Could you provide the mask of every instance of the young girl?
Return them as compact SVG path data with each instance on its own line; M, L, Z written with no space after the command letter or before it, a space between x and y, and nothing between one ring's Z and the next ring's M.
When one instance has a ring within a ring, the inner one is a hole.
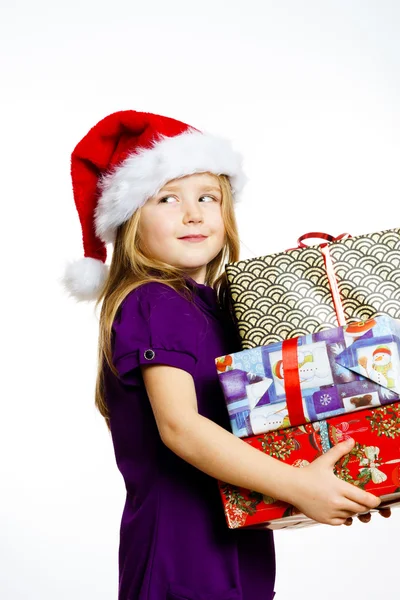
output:
M213 359L239 349L226 292L226 279L222 273L225 262L239 260L239 241L233 206L245 180L240 159L228 142L193 129L180 122L151 114L126 111L107 116L85 136L72 153L72 178L76 204L82 226L85 259L69 266L64 280L76 298L102 300L99 343L99 369L95 400L111 431L117 465L124 479L127 492L120 533L119 568L119 600L271 600L274 595L275 562L272 531L227 529L216 479L251 489L291 503L318 522L339 526L357 512L368 511L381 502L375 496L338 479L333 473L334 463L352 448L353 441L341 443L306 468L297 469L256 450L229 432L229 422ZM109 273L104 264L107 242L115 244Z

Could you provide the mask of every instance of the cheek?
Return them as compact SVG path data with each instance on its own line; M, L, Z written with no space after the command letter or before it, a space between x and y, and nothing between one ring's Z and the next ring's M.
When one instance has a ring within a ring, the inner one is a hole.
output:
M210 224L213 230L214 234L218 236L219 238L224 239L225 235L225 227L221 212L220 210L217 214L217 211L213 216L210 222Z
M168 217L162 218L152 218L152 215L147 215L142 221L140 225L140 232L143 239L147 241L153 245L157 245L157 242L160 242L165 239L166 236L171 234L172 230L172 225L171 221Z

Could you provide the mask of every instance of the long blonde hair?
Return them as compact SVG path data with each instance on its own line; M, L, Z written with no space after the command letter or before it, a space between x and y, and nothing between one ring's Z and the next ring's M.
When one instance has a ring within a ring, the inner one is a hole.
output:
M121 225L117 230L109 274L94 308L97 308L102 301L99 323L98 356L98 364L95 395L95 404L110 429L109 414L104 391L104 361L106 361L112 372L117 375L112 359L111 335L113 322L119 307L126 296L133 290L147 282L160 282L189 297L190 291L185 280L185 273L180 269L147 256L142 249L139 228L141 210L139 207L130 219ZM225 228L225 244L218 255L206 267L205 284L211 286L216 290L220 305L231 313L226 276L223 270L225 263L239 260L240 243L229 180L225 175L216 176L219 181L222 197L221 206L222 216Z

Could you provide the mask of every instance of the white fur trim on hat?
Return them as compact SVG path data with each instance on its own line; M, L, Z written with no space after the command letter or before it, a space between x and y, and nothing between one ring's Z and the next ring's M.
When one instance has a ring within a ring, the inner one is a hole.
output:
M116 228L130 218L134 212L163 187L167 182L177 178L196 173L210 172L217 175L225 175L229 177L234 197L241 191L247 179L242 170L242 156L234 150L229 140L192 130L173 137L161 136L150 149L143 148L128 157L112 172L104 176L100 183L101 194L95 212L95 226L98 237L105 243L114 242Z
M96 300L103 285L107 277L109 267L100 260L89 257L84 258L71 263L66 267L62 283L67 291L79 301L86 301Z

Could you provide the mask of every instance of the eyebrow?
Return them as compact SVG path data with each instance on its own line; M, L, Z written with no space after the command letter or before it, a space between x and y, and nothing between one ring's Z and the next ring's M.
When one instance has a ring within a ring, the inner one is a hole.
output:
M221 188L218 186L208 186L204 188L205 193L206 192L216 192L221 193Z
M204 194L205 193L214 192L221 193L221 188L218 186L210 185L199 188L200 193ZM171 184L173 185L168 185L164 188L161 189L158 193L158 194L162 194L167 193L171 191L175 191L179 186L180 185L175 185Z

